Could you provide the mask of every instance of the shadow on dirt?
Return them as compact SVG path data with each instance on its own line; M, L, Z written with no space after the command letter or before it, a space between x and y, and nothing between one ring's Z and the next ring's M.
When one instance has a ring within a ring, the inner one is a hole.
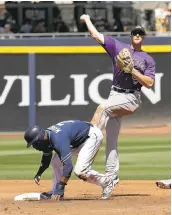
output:
M80 196L76 197L66 198L63 200L59 202L63 202L66 203L64 202L77 201L81 201L96 200L100 200L104 201L106 200L102 200L101 197L102 196L93 196L90 194ZM122 197L141 197L152 196L149 194L114 194L114 196L113 194L109 200L113 200L113 198ZM55 200L42 200L39 202L55 202Z
M132 197L137 196L137 197L140 196L142 197L143 195L143 197L148 196L152 196L149 194L115 194L110 197L126 197L124 196L128 197Z

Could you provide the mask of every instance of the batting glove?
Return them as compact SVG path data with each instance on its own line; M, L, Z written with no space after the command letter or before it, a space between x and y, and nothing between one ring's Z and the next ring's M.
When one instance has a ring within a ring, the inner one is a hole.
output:
M38 185L40 185L40 181L41 177L40 175L36 175L34 178L35 183Z

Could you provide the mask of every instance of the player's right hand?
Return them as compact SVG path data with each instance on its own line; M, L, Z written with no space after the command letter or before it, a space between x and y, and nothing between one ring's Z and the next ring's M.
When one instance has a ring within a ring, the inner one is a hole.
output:
M86 14L83 14L80 18L81 23L82 22L85 22L87 20L85 19L90 19L90 16Z
M56 201L60 201L64 200L64 195L56 195L52 194L51 199Z
M40 175L36 175L34 178L35 183L38 185L40 185L40 181L41 177Z
M53 191L53 195L52 193L51 199L58 201L63 200L64 196L64 192L66 183L60 181L60 183L59 181L56 185L56 187Z

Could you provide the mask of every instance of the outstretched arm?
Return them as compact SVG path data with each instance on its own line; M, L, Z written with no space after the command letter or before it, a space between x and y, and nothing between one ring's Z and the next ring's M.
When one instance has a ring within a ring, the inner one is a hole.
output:
M85 22L87 26L88 30L90 33L90 34L92 37L93 38L99 43L102 44L104 44L104 35L98 32L94 25L92 23L90 19L90 16L85 14L83 14L80 18L81 22Z
M52 152L48 152L50 153L43 153L40 167L39 168L37 173L34 178L35 183L39 185L40 183L41 176L45 170L49 167L51 160L52 156Z

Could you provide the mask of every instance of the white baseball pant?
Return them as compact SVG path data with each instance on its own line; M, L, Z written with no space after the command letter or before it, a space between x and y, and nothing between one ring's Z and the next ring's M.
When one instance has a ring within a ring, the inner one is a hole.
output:
M103 187L110 183L110 178L105 175L91 169L91 166L103 140L103 135L100 129L95 126L91 127L90 126L89 135L88 133L89 138L80 146L77 148L72 149L72 156L76 155L77 157L78 155L77 159L76 164L74 168L74 173L80 178L90 183L102 186ZM53 178L53 186L52 191L54 190L62 175L63 170L63 166L60 160L58 154L57 156L56 152L52 160Z

